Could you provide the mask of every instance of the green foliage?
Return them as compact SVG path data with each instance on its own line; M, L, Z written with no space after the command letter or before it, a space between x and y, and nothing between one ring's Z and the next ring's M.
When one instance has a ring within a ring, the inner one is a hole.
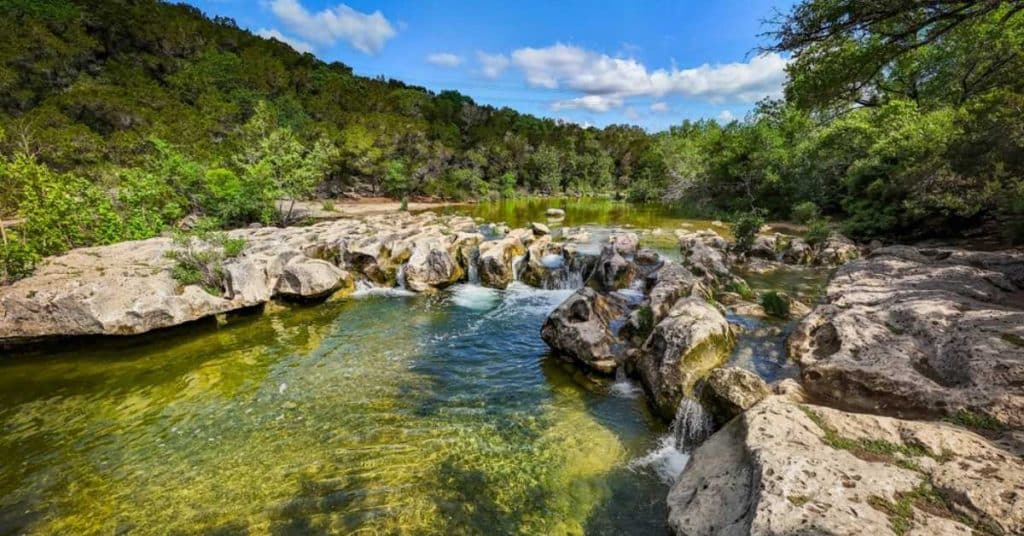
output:
M738 212L733 215L730 220L731 231L734 237L736 251L745 252L751 248L758 233L765 222L762 211L756 209L746 212Z
M725 291L735 293L745 300L753 300L756 296L756 294L745 281L741 280L736 281L730 281L725 287Z
M807 224L820 217L821 212L818 206L812 201L805 201L795 205L791 212L792 219L797 222Z
M4 237L0 244L0 284L13 281L30 275L35 266L40 261L40 256L30 245L23 241L17 233L9 229L4 231Z
M946 419L946 420L954 424L978 431L985 432L1001 432L1006 429L1006 425L991 416L972 412L965 410L960 410Z
M782 319L787 319L790 315L790 306L789 299L785 296L775 291L770 291L761 295L760 304L766 313L771 316Z
M230 290L228 286L228 277L225 265L227 261L240 255L246 244L244 239L232 238L226 233L199 229L192 234L176 233L174 240L174 248L166 253L166 257L175 261L171 275L183 286L198 285L211 294L219 296Z
M499 181L500 195L503 199L512 199L516 197L516 193L517 177L515 173L510 171L505 173L501 176Z
M820 219L814 219L808 223L808 228L804 236L804 238L811 247L818 247L825 243L831 235L832 232L829 224L826 220Z
M410 183L407 168L405 162L401 160L390 160L385 165L384 191L390 195L401 198L408 194L410 187Z

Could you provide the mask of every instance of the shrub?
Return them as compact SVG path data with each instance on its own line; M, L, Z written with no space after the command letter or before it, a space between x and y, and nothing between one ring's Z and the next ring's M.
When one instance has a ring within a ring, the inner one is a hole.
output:
M756 295L754 291L749 286L745 281L740 280L728 283L725 288L726 291L735 293L745 300L752 300Z
M791 216L795 222L806 224L819 218L820 214L820 209L816 204L810 201L805 201L794 206L791 212Z
M333 200L328 199L322 201L322 209L328 212L332 212L336 211L336 207Z
M808 225L808 229L804 237L808 244L813 247L817 247L825 243L831 235L831 230L828 222L822 219L818 219L811 221Z
M516 193L517 175L513 172L507 172L500 177L500 197L504 199L511 199L516 197Z
M762 212L758 208L748 212L735 213L731 219L731 230L735 240L735 246L738 251L743 252L748 251L753 244L758 232L765 222Z
M775 291L770 291L763 294L760 300L760 304L767 314L771 316L784 319L789 317L790 311L790 305L787 297Z
M178 233L175 237L174 242L175 248L165 253L166 257L175 261L172 271L173 278L183 285L199 285L210 294L220 296L227 290L227 273L224 266L225 261L239 256L246 244L245 239L231 238L225 232L213 232L202 229L192 234Z
M30 275L40 257L30 245L21 240L13 230L5 230L3 239L0 243L0 284L7 283Z

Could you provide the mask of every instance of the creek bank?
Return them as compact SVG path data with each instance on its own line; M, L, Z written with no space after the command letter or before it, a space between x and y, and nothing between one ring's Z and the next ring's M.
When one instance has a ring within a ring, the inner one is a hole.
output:
M878 249L865 258L845 265L839 269L828 286L826 300L799 324L788 341L791 358L799 364L804 385L812 395L842 407L897 416L937 418L968 415L995 426L1024 429L1024 251L998 253L900 246Z
M222 276L220 288L205 289L197 285L182 285L172 276L176 261L167 256L178 247L168 237L73 250L62 256L46 259L32 276L0 289L0 343L15 343L51 337L94 335L134 335L265 304L273 299L309 301L350 294L359 286L403 287L414 292L430 292L478 276L481 284L502 289L519 277L525 259L533 282L550 289L583 276L595 262L570 241L554 243L551 236L528 229L515 229L494 240L486 240L476 223L469 217L398 213L358 219L339 219L302 227L241 229L227 233L233 238L244 239L245 245L238 257L226 259L218 271Z
M980 436L944 423L907 421L884 417L846 413L827 407L796 404L773 396L737 417L692 452L692 458L669 494L669 526L679 535L856 534L1020 534L1024 529L1024 463L1019 456L991 444Z
M1024 331L1024 251L987 252L895 246L873 249L865 257L841 265L829 284L823 302L797 323L787 343L789 356L799 365L801 385L788 379L771 386L772 397L755 377L719 368L699 384L700 399L719 423L728 422L692 451L692 456L668 496L670 529L678 535L744 534L1024 534Z

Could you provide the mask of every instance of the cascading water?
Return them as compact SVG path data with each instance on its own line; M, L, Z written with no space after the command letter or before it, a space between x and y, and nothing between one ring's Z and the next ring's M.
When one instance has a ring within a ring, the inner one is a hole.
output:
M479 259L479 250L474 248L470 253L467 265L467 282L472 285L476 285L480 284L478 267Z
M396 276L396 284L399 289L406 290L406 281L405 274L406 264L401 264L398 269Z
M690 398L684 397L680 403L673 422L671 426L671 430L677 446L681 450L689 450L703 442L712 433L714 423L712 418L700 403Z
M690 398L682 398L670 429L670 433L660 438L656 447L645 455L632 461L629 466L634 470L643 469L653 471L664 481L670 484L674 482L685 467L690 457L689 452L707 438L713 430L713 420L700 403Z
M517 282L519 281L519 277L521 265L523 261L526 257L526 255L521 255L513 258L511 264L512 277L512 281Z

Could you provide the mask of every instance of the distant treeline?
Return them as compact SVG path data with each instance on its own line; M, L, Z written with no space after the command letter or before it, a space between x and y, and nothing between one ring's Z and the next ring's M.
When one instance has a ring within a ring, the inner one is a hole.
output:
M189 216L210 227L288 220L275 202L278 198L356 193L450 199L604 193L640 201L681 203L706 212L758 211L771 218L832 219L858 238L947 232L994 220L1019 241L1024 210L1024 29L1023 2L949 2L806 0L772 23L771 50L792 54L785 100L761 102L743 122L688 122L656 135L624 124L597 130L478 104L456 91L433 92L394 80L357 76L344 63L329 64L238 28L230 18L208 18L193 7L150 0L0 0L0 217L22 221L4 240L1 280L26 273L38 258L73 247L155 235Z

